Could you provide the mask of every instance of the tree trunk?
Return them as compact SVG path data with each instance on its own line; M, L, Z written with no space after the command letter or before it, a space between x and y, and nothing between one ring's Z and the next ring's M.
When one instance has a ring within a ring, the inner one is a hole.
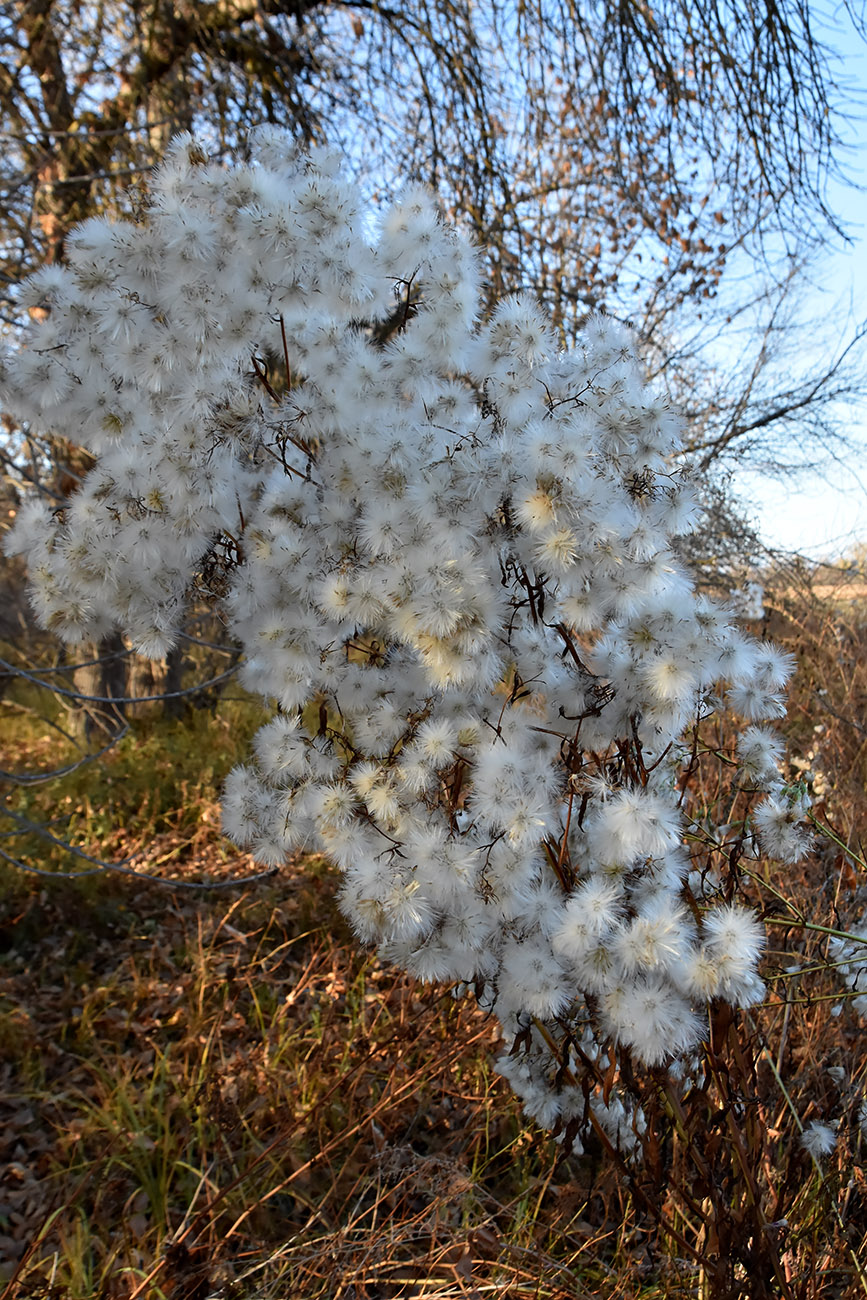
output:
M83 743L106 743L122 726L125 718L126 668L128 653L120 633L114 633L98 642L86 642L76 648L76 660L82 664L72 675L73 686L83 695L80 701L71 707L70 727L72 734Z

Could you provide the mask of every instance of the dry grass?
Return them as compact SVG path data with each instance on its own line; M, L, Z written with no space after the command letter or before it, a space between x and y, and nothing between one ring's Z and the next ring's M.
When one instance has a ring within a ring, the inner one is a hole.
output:
M0 882L0 1292L1 1300L279 1300L443 1300L447 1297L763 1297L827 1300L867 1294L867 1177L859 1109L867 1087L862 1031L825 960L828 935L802 921L838 930L861 919L867 902L867 880L859 840L865 821L867 647L857 606L795 593L789 578L765 628L800 656L788 733L793 778L811 769L818 817L828 830L805 867L741 875L736 888L764 911L774 937L767 956L768 1000L747 1016L713 1013L700 1065L689 1082L674 1085L659 1071L633 1079L649 1117L644 1159L628 1168L598 1140L583 1157L564 1159L556 1141L525 1125L519 1107L493 1071L496 1029L473 1004L413 983L359 952L333 904L334 878L321 859L301 859L270 879L219 892L177 891L116 877L44 881L7 869ZM247 876L253 865L219 840L216 800L222 775L245 749L257 712L241 700L187 725L149 721L102 762L52 784L9 794L14 807L34 819L61 817L55 832L103 854L143 850L146 865L188 881ZM63 756L24 695L5 713L3 766L49 766ZM819 1168L799 1144L799 1127L814 1119L836 1126L838 1146ZM35 864L69 868L56 846L18 836L17 850ZM710 758L703 776L710 799L721 797Z
M494 1026L470 1005L416 985L359 954L332 909L328 872L309 860L274 882L232 899L178 897L123 883L97 902L77 886L6 900L0 1159L9 1162L0 1246L9 1279L29 1251L8 1295L105 1296L332 1296L465 1295L485 1282L516 1295L582 1295L571 1269L585 1257L598 1277L597 1247L612 1234L587 1219L591 1189L580 1190L569 1167L556 1168L552 1144L525 1130L506 1089L490 1073Z

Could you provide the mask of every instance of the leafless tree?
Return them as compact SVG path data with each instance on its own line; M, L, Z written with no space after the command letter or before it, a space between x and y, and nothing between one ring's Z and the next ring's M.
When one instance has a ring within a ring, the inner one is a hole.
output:
M761 267L772 325L781 289L804 259L836 231L824 194L835 166L846 99L811 5L793 0L755 5L739 0L664 0L652 8L639 0L537 0L533 3L414 0L410 5L302 0L29 0L0 6L0 115L8 143L0 176L0 262L6 320L16 320L15 286L32 267L60 256L69 226L100 209L130 203L171 133L194 126L212 138L214 151L236 146L253 122L283 123L308 143L338 143L375 195L412 178L430 182L450 216L467 225L488 252L491 297L528 287L547 305L568 341L588 310L604 309L632 320L676 388L681 375L694 387L696 346L672 350L672 341L698 330L702 346L717 324L712 306L724 292L726 316L744 307L743 299L732 305L726 274L731 265ZM757 376L738 395L738 413L699 433L706 449L721 451L809 407L788 401L752 410Z

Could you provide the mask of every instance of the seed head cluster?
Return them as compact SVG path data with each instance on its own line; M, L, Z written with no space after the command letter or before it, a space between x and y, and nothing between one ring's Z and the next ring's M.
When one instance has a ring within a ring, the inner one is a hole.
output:
M804 848L803 809L786 799L778 772L779 745L767 722L782 715L787 657L744 637L727 611L697 593L671 547L697 513L688 478L677 465L678 423L663 397L647 388L628 333L609 319L590 317L580 346L564 353L534 301L511 296L481 321L480 258L416 188L374 219L330 152L299 153L286 135L263 129L252 139L249 158L217 166L192 137L178 137L156 175L147 211L135 222L88 221L71 236L68 266L37 273L26 291L45 319L2 365L5 403L22 422L85 446L95 464L59 512L34 497L19 510L11 547L28 555L37 616L68 643L122 629L140 653L162 657L175 642L191 603L210 601L243 649L243 681L273 706L249 759L225 783L224 830L268 865L300 850L324 852L341 871L340 904L361 939L419 978L468 986L499 1019L508 1045L500 1067L541 1124L562 1126L585 1112L587 1069L605 1067L615 1047L654 1067L695 1048L709 1000L752 1005L764 992L757 971L763 933L750 912L691 889L684 784L691 752L683 734L698 715L726 702L746 720L739 755L745 781L768 794L757 821L771 851L790 861ZM589 1090L595 1115L614 1141L628 1146L642 1122L615 1093Z

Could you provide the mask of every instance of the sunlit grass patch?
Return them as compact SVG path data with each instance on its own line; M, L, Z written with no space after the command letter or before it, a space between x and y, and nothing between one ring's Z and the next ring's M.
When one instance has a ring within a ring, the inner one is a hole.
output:
M264 717L261 705L241 694L222 702L218 712L195 710L183 719L158 718L136 720L127 733L98 758L80 763L85 754L77 742L54 733L42 714L20 713L0 700L4 728L3 767L27 778L43 772L50 780L5 784L6 809L0 843L8 854L42 870L87 871L89 863L65 849L66 842L101 860L122 860L137 850L136 867L170 874L172 863L207 846L223 861L231 851L220 838L219 794L226 774L246 754L251 738ZM27 823L44 828L57 842L26 828ZM58 777L51 772L81 763ZM10 875L0 865L0 886Z

